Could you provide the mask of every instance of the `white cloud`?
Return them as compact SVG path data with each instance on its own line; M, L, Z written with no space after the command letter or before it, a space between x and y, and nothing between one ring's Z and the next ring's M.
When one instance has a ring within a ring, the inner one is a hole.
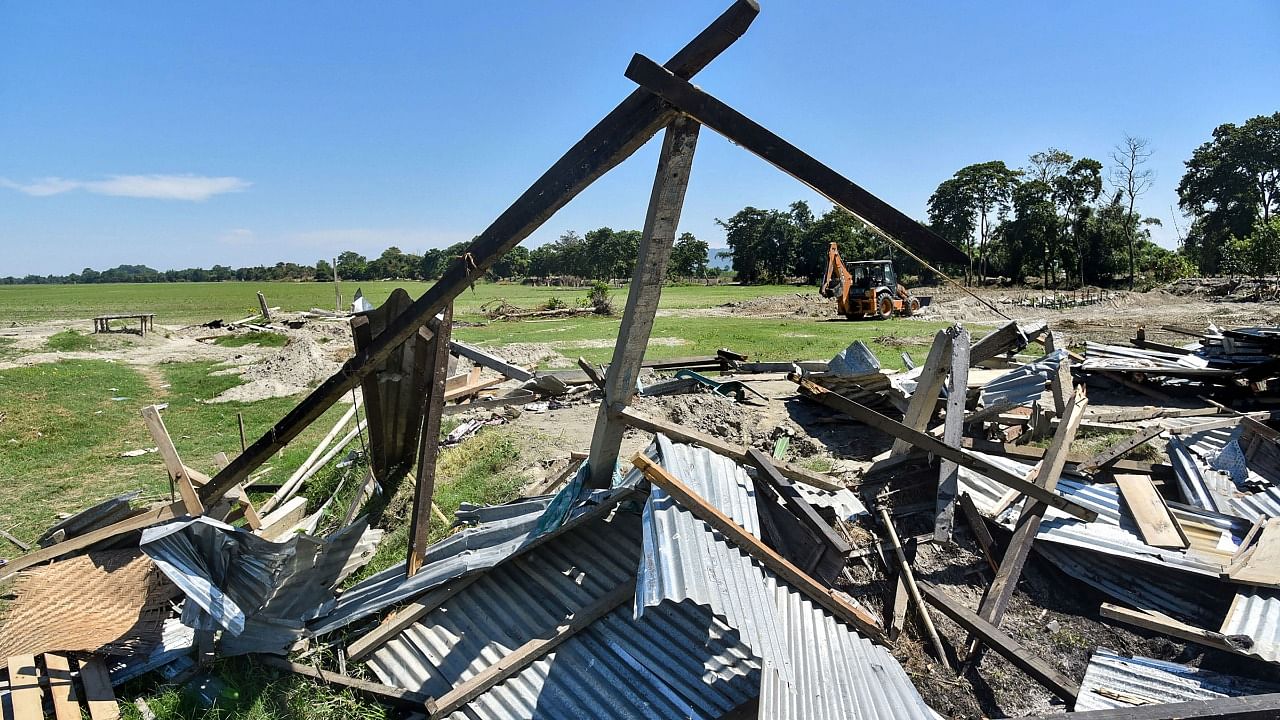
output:
M216 195L242 191L251 186L251 182L233 176L209 177L189 174L179 175L152 174L148 175L115 175L103 180L82 181L55 177L44 178L28 183L20 183L0 177L0 185L34 196L49 196L80 189L91 193L110 196L202 202Z

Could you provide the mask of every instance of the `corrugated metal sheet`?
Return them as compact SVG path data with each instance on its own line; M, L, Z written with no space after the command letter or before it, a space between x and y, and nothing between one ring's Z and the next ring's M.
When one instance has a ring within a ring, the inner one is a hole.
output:
M807 720L883 719L906 720L934 718L935 714L924 702L903 668L885 649L863 638L846 626L835 621L802 595L771 578L772 593L786 631L789 657L797 681L791 686L785 685L777 673L765 673L761 688L759 718L803 718Z
M60 521L46 530L37 540L38 545L45 547L54 543L54 536L61 532L64 539L79 536L91 531L126 519L144 511L132 508L132 501L140 497L142 491L135 491L111 498L83 510Z
M780 672L790 682L792 678L782 628L772 597L763 590L761 570L749 556L729 544L707 524L683 508L659 488L653 487L643 513L644 553L637 580L636 613L641 616L647 608L665 602L681 602L687 599L708 607L741 633L743 641L763 659L766 669ZM760 536L754 488L744 469L731 460L702 448L671 443L664 435L657 435L660 464L690 488L753 535Z
M1269 589L1240 586L1221 628L1223 635L1247 637L1251 643L1249 652L1263 660L1280 664L1280 591Z
M108 657L108 669L112 685L117 686L189 654L194 646L194 629L183 625L176 617L164 621L161 642L147 653L126 657Z
M714 718L758 694L760 665L728 626L713 618L707 609L687 603L651 609L643 619L634 619L629 604L622 605L511 678L489 690L452 715L456 718L612 717L621 718ZM620 512L610 521L591 521L495 568L375 652L368 664L383 681L438 696L487 668L538 633L561 622L571 610L590 604L632 578L641 554L639 521L633 514Z
M818 507L828 508L835 512L836 516L847 521L852 521L859 516L866 514L867 510L856 494L846 487L838 491L830 491L797 482L792 485L805 499L809 504Z
M1100 647L1091 658L1080 687L1080 693L1074 708L1075 712L1111 709L1125 709L1150 704L1159 704L1269 693L1280 691L1280 685L1237 676L1226 675L1185 665L1141 657L1125 657Z
M1033 362L1025 364L986 383L980 390L980 401L983 407L1006 403L1017 405L1027 404L1038 398L1046 388L1061 361L1067 357L1066 351L1060 349L1046 355Z

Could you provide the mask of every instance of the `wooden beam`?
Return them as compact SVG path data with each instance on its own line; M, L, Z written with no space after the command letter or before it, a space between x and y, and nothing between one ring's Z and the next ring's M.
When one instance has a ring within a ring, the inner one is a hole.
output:
M428 364L427 391L423 401L421 429L417 451L414 501L410 516L409 541L406 564L406 577L411 577L423 566L429 544L431 512L436 478L436 468L442 424L442 415L446 397L445 384L448 374L453 305L448 305L434 335L426 346L426 359Z
M951 362L954 326L939 331L935 336L904 415L903 424L908 427L921 432L927 430L937 409L939 396L944 384ZM890 458L905 454L912 449L912 445L904 439L899 438L894 441L890 451Z
M1019 349L1025 342L1025 337L1016 321L1009 321L995 330L985 335L973 344L971 351L971 363L976 364L990 360L1002 354Z
M1063 497L1036 483L1012 474L980 457L945 443L927 433L915 431L865 406L819 386L796 374L790 374L789 379L798 384L802 395L819 402L895 437L904 438L923 450L980 473L988 478L1061 510L1079 519L1090 522L1097 518L1097 513Z
M833 551L843 556L848 554L852 549L848 542L825 521L805 498L779 470L774 463L774 459L755 448L748 448L748 457L759 472L758 480L773 487L789 510Z
M980 439L964 438L960 444L963 448L987 454L1001 455L1007 457L1035 460L1043 458L1046 449L1033 446L993 442ZM1166 464L1152 463L1124 460L1115 460L1110 465L1110 470L1143 474L1166 478L1174 476L1172 466ZM1080 471L1080 466L1090 458L1078 453L1067 453L1067 470Z
M1203 629L1184 623L1162 613L1151 611L1136 610L1104 602L1099 609L1101 617L1198 644L1202 646L1220 650L1234 654L1248 656L1247 649L1232 641L1230 637L1218 632Z
M453 340L449 344L450 350L455 354L467 358L480 365L487 367L500 373L507 377L523 382L533 379L535 375L528 370L507 362L483 349Z
M1233 582L1250 585L1271 588L1280 588L1280 518L1270 518L1261 528L1252 554L1247 561L1229 571L1229 577Z
M90 720L119 720L120 716L119 706L114 694L106 666L99 657L91 657L80 662L79 673Z
M1117 473L1114 478L1122 496L1136 523L1145 542L1154 547L1176 549L1185 549L1190 546L1188 539L1180 524L1148 477L1140 475Z
M925 581L920 581L920 588L928 602L953 621L980 638L985 645L992 648L1011 663L1025 672L1064 701L1073 704L1079 695L1079 686L1061 673L1031 653L1017 641L948 595L939 588Z
M1068 715L1056 714L1025 716L1017 720L1253 720L1274 720L1280 716L1280 693L1233 697L1219 697L1211 699L1077 712Z
M123 533L138 530L182 516L185 511L184 505L179 502L143 512L138 515L40 549L12 560L7 564L0 567L0 581L6 580L18 571L46 561L50 561Z
M271 320L270 309L264 294L260 291L256 293L260 308L260 312L264 320Z
M984 556L993 572L998 572L999 564L996 559L995 546L994 540L983 518L977 509L970 495L966 492L959 495L959 504Z
M66 655L46 653L44 657L47 674L47 679L52 705L54 709L55 720L81 720L82 716L71 672L69 659Z
M954 447L962 441L970 359L970 335L962 326L956 326L957 330L952 341L952 346L949 388L944 414L943 442ZM955 503L956 496L959 491L959 467L952 461L944 458L940 462L934 533L938 541L950 541L953 536Z
M11 711L13 720L42 720L44 716L42 706L41 676L33 654L11 656L7 660L9 675L9 689L8 704Z
M936 659L949 671L953 671L923 598L888 511L883 505L878 508L882 525L887 532L898 563L899 578L905 583L909 595L917 610L919 617L933 647Z
M708 434L679 425L656 419L627 407L620 413L627 425L655 434L661 433L677 441L701 446L742 463L751 462L747 447L726 442ZM829 478L794 464L770 459L782 475L792 480L830 491L838 491L846 488Z
M1106 448L1079 465L1080 470L1094 471L1118 459L1125 454L1160 435L1165 429L1159 425L1154 425L1138 432Z
M993 625L998 626L1008 606L1047 508L1046 503L1030 502L1020 513L1014 532L991 585L987 589L980 604L979 615ZM1075 437L1088 402L1082 386L1076 390L1066 408L1064 417L1042 462L1041 473L1038 481L1045 489L1055 487L1066 463L1066 454ZM968 653L972 659L977 648L971 641Z
M661 467L642 454L638 454L631 460L650 482L668 493L676 502L719 532L730 542L758 561L780 579L831 613L838 619L853 626L873 641L883 644L888 643L875 618L864 609L851 604L836 591L830 590L797 568Z
M625 72L628 78L731 141L767 161L852 213L875 231L936 262L967 263L969 258L962 250L871 193L732 108L642 55L636 54Z
M676 111L644 90L636 90L571 148L483 232L472 243L462 257L451 263L438 281L387 327L370 346L356 353L341 369L320 385L202 489L201 497L206 502L222 495L277 452L374 370L386 357L467 288L482 278L489 268L595 180L638 150L676 116ZM666 68L680 77L691 77L740 37L760 11L755 0L738 0L667 63Z
M613 483L623 432L627 426L617 413L629 404L636 390L644 354L650 338L683 205L697 143L700 126L690 118L682 116L672 121L665 132L639 248L638 257L604 387L604 398L599 405L588 462L588 487L607 488Z
M426 712L430 716L434 718L436 705L432 698L422 693L351 677L312 666L292 662L273 655L260 654L255 656L258 662L266 666L300 675L332 685L350 690L374 701L392 704Z
M538 633L533 638L482 671L454 687L450 692L438 698L435 716L442 717L454 712L498 684L513 676L594 622L635 597L635 581L633 577L589 605L574 611L571 619Z
M160 415L159 408L153 404L142 408L141 414L165 464L171 481L171 489L176 485L188 515L195 516L203 514L204 507L196 492L191 478L176 449Z

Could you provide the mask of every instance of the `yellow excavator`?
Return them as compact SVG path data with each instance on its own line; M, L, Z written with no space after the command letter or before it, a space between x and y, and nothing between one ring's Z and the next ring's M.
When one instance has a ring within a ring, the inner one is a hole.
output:
M829 247L827 264L820 293L824 298L836 297L838 311L850 319L887 319L895 315L911 316L921 308L921 302L898 282L892 260L876 260L845 263L840 256L837 243L832 242Z

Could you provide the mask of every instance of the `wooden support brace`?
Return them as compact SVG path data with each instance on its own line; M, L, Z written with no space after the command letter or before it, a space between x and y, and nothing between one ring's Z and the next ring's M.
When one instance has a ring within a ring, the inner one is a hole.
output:
M1094 472L1100 468L1118 459L1125 454L1160 435L1164 431L1160 425L1156 425L1135 433L1103 450L1079 465L1080 470Z
M846 540L841 536L823 519L806 499L778 469L774 464L774 459L755 448L748 448L748 455L752 463L759 471L759 480L772 486L790 511L834 552L842 556L847 555L852 549Z
M972 530L982 552L993 572L998 572L999 566L996 556L994 540L983 518L977 509L972 499L968 493L962 493L959 497L959 503L968 524Z
M970 357L970 336L962 326L956 326L952 341L951 364L949 378L949 390L944 413L943 442L951 446L958 446L962 439ZM954 523L955 498L959 490L959 467L952 461L944 458L940 462L935 521L935 538L939 541L951 541Z
M936 659L948 670L952 670L945 651L931 617L922 597L911 567L908 561L889 513L885 506L880 506L879 511L881 522L888 534L897 560L900 580L905 583L908 592L916 608L923 626L933 647Z
M295 663L276 656L262 654L256 656L258 662L269 667L294 673L352 691L372 700L407 707L426 712L431 717L435 717L436 705L433 699L422 693L364 680L306 665Z
M939 330L935 337L904 415L903 424L917 431L925 431L930 425L938 404L938 400L950 367L955 327ZM912 448L911 444L900 438L894 441L890 453L891 458L905 454Z
M423 415L416 462L416 479L414 501L410 518L409 543L406 568L407 576L411 577L422 567L429 543L430 513L433 503L443 408L446 400L445 383L448 374L449 346L452 324L452 304L445 309L437 331L427 345L428 373L428 388L421 411Z
M831 613L838 619L851 625L871 640L883 644L888 644L877 620L864 609L850 603L837 592L827 588L797 568L660 466L641 454L637 454L631 461L651 483L667 492L676 502L719 532L730 542L758 561L780 579Z
M19 571L40 563L53 560L65 555L85 548L123 533L141 529L182 516L185 511L185 506L179 502L160 507L110 525L68 539L14 559L0 567L0 581L4 581Z
M142 417L153 439L156 443L169 475L171 483L177 487L188 515L197 516L203 514L204 507L196 491L188 470L181 460L161 417L157 406L149 405L141 409Z

